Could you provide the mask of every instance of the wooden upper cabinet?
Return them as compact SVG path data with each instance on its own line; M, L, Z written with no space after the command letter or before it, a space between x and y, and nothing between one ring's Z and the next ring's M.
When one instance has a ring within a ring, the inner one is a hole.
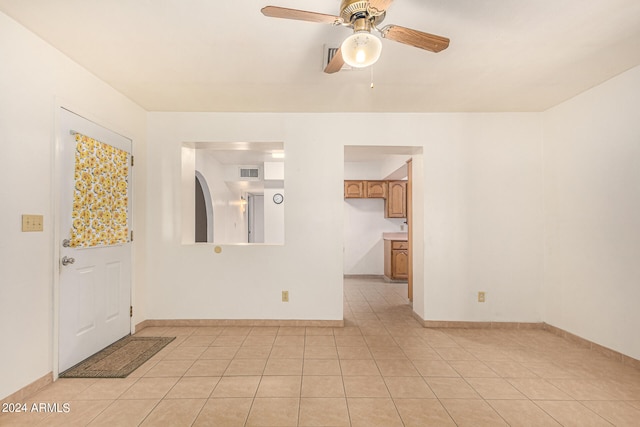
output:
M371 181L363 180L344 180L344 198L381 198L385 199L385 217L390 218L406 218L407 214L407 181L395 181L375 180Z
M366 181L366 198L386 198L387 194L387 181Z
M344 180L344 198L365 198L365 181L357 180Z
M407 181L389 181L387 190L388 192L386 202L385 217L390 218L407 218Z
M387 182L380 180L375 181L357 180L344 180L344 198L386 198L387 194Z

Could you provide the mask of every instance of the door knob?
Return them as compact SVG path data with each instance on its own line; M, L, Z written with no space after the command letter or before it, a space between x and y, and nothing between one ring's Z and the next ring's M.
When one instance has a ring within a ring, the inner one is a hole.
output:
M64 266L66 266L74 263L75 261L75 259L71 257L64 256L61 261L61 264Z

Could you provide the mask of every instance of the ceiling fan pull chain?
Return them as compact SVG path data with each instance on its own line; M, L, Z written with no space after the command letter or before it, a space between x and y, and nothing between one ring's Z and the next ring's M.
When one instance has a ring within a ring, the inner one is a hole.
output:
M370 72L371 80L370 87L373 91L374 87L373 74L373 66L370 67Z

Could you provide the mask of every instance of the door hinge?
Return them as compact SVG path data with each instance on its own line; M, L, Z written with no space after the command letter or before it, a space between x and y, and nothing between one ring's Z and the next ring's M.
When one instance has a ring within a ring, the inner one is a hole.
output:
M134 238L134 234L132 229L130 232L130 241L133 242Z
M133 317L133 308L134 307L130 306L130 317Z
M133 155L129 156L131 157L131 161L130 161L132 168L134 165L134 157Z

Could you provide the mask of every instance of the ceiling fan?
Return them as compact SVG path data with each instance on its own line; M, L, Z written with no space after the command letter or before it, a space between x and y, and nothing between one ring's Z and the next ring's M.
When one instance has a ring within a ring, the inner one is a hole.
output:
M324 70L325 73L334 73L340 70L345 63L353 67L360 68L369 66L376 62L380 55L382 47L381 40L370 33L373 28L380 33L381 37L423 49L433 52L438 52L447 48L449 44L449 38L443 37L396 25L388 25L382 28L377 27L385 18L387 9L394 0L342 0L339 16L306 11L275 6L267 6L261 9L264 16L330 24L336 26L345 26L353 29L354 33L348 37L344 41Z

